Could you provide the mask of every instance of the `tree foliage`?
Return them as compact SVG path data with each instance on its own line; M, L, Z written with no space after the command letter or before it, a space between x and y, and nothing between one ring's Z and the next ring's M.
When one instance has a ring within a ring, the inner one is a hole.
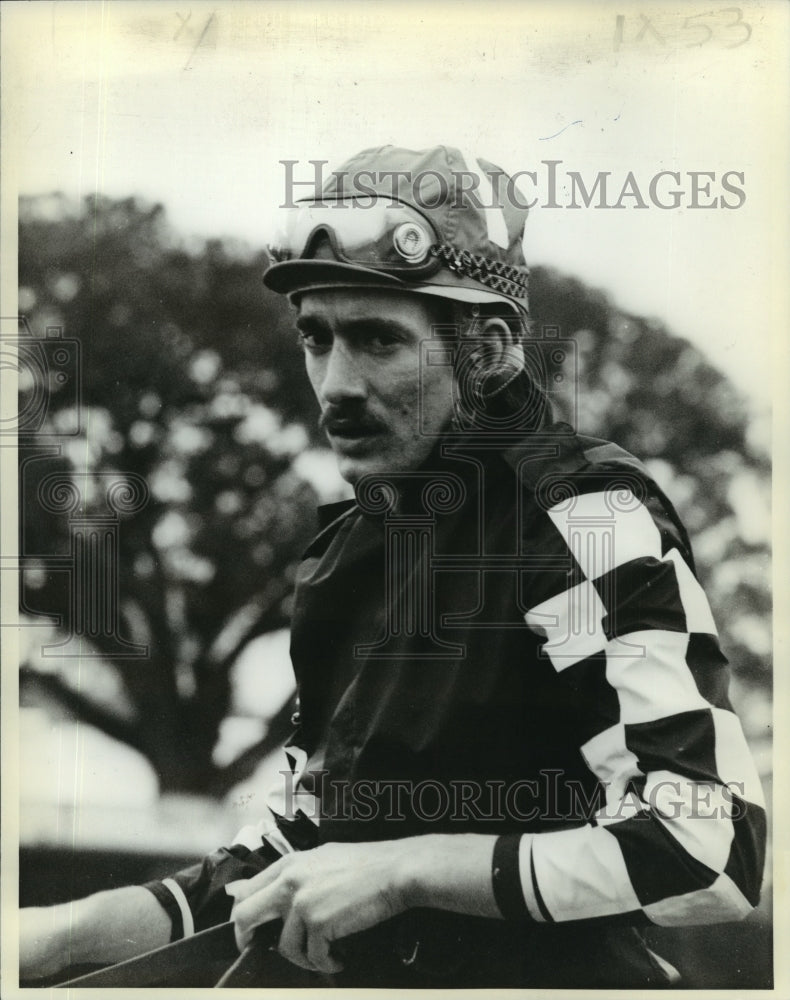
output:
M287 624L294 567L313 529L314 488L296 473L294 458L306 445L318 445L315 407L285 302L262 287L263 255L230 243L185 244L169 230L162 207L127 200L88 199L79 206L53 196L23 200L20 210L19 259L20 307L36 337L56 325L81 348L80 434L62 437L58 454L26 463L20 480L23 523L24 605L33 614L58 616L68 626L73 570L65 568L74 543L68 517L41 509L42 479L56 471L81 478L85 511L98 503L84 484L106 473L142 478L149 490L146 504L123 517L118 531L119 619L123 639L148 647L146 658L118 658L113 636L93 635L90 640L116 681L111 697L76 687L65 664L43 672L33 661L25 666L25 684L61 701L67 708L141 750L153 763L163 788L221 793L251 770L259 756L283 736L284 709L261 744L227 767L217 767L211 756L230 697L229 671L240 650L255 636ZM536 332L552 325L574 343L559 406L585 432L610 437L645 460L676 503L696 542L699 562L736 672L751 682L767 684L768 550L753 503L765 497L769 461L749 436L749 414L727 380L690 344L669 334L660 324L619 312L607 297L564 275L538 268L533 274L532 299ZM68 424L75 397L52 381L42 436Z

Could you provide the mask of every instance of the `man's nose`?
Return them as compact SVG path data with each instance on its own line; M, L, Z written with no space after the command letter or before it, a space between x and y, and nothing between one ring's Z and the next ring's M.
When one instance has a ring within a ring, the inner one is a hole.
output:
M326 364L321 385L321 395L329 404L336 404L350 398L363 399L367 396L366 380L360 360L348 346L340 341L335 340L329 353L326 357Z

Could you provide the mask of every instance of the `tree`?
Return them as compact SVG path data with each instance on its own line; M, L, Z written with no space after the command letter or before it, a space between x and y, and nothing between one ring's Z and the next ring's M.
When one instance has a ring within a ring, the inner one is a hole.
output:
M211 760L219 725L228 708L230 668L240 649L254 636L287 624L294 566L313 529L314 490L293 472L293 457L308 440L303 426L289 421L288 413L313 410L296 343L282 304L265 296L260 281L263 261L230 256L218 242L190 252L178 246L167 229L161 208L95 198L76 210L63 201L22 203L20 234L20 296L34 330L60 325L81 347L81 433L64 439L60 457L26 463L21 481L24 520L25 607L72 624L74 590L82 587L73 564L57 568L74 553L74 517L102 514L103 484L142 482L145 501L121 516L117 531L119 608L118 627L85 636L121 679L124 699L107 702L70 687L67 657L60 673L26 673L25 681L57 697L81 717L142 751L154 765L163 789L223 792L251 770L259 756L287 733L288 705L259 747L234 764L218 769ZM41 508L57 471L77 482L79 506L59 515ZM73 395L53 384L48 413L36 441L75 419ZM123 655L122 642L148 652L140 657Z

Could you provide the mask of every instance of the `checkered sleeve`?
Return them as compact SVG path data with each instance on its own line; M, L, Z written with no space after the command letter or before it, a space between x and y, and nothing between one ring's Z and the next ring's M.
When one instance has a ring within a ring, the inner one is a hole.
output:
M525 618L562 683L583 692L586 717L579 743L584 760L601 785L604 805L585 826L525 835L519 844L519 871L527 909L536 921L555 921L623 917L666 925L714 923L741 919L758 903L764 858L765 808L760 782L742 731L727 696L727 662L720 651L713 616L692 568L691 556L676 515L653 487L629 473L626 486L606 487L607 477L593 475L577 480L573 489L543 505L544 530L568 569L558 577L545 574Z
M309 804L309 796L298 787L288 795L284 781L274 783L267 796L269 816L254 824L244 826L235 836L230 846L217 849L196 863L177 872L167 878L151 880L144 885L155 897L171 919L171 941L184 938L230 918L233 900L226 892L227 883L250 878L286 854L313 846L315 838L315 825L300 808ZM291 744L283 752L292 779L286 787L294 789L307 760L304 750Z
M171 941L187 937L230 918L233 900L225 891L225 886L231 881L250 878L277 860L282 854L279 843L273 845L271 835L262 836L258 827L249 826L240 831L231 846L217 849L195 864L181 870L166 878L149 881L143 885L154 895L171 919Z

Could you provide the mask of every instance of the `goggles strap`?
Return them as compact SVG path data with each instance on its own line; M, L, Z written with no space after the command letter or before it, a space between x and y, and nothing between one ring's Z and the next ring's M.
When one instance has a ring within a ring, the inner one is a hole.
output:
M529 272L527 268L520 267L489 259L466 250L460 250L448 244L441 244L430 247L430 254L442 260L450 270L467 276L479 281L492 289L516 298L526 298Z

